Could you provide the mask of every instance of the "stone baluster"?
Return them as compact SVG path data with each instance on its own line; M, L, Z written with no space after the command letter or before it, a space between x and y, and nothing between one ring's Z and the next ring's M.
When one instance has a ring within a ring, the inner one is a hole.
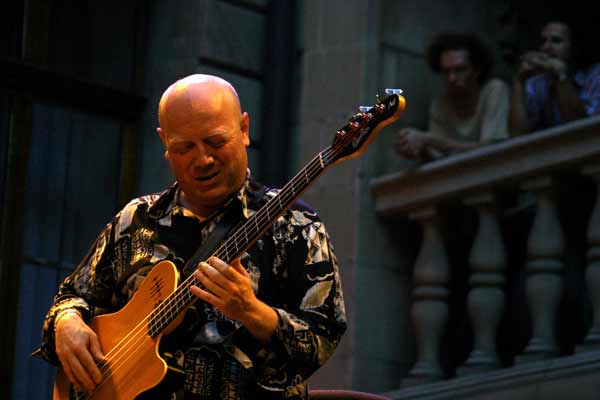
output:
M478 211L479 221L478 230L472 248L469 261L470 265L470 289L467 300L468 311L473 329L474 341L474 346L465 364L457 370L458 375L463 375L491 370L497 368L499 364L496 348L496 342L497 330L505 308L506 252L497 218L494 212L494 195L489 192L467 197L464 201L466 205L476 207Z
M586 270L586 277L587 291L589 295L593 309L593 320L591 328L586 337L583 344L578 350L595 350L600 349L600 164L592 165L583 169L584 174L591 175L596 183L596 201L589 223L587 233L589 247L587 255L588 262Z
M412 295L411 317L414 327L417 346L416 362L403 384L415 384L433 381L443 378L443 373L440 362L440 349L441 341L448 318L448 291L449 269L446 250L441 236L438 213L435 207L429 207L410 214L411 218L420 222L423 232L422 245L415 264L413 277L414 287Z
M564 250L564 239L553 195L553 180L547 176L523 182L522 190L534 192L537 200L537 210L529 236L527 248L526 277L526 300L532 320L532 336L522 355L517 358L516 362L520 363L554 357L559 353L556 341L555 323L563 289L563 265L562 258Z

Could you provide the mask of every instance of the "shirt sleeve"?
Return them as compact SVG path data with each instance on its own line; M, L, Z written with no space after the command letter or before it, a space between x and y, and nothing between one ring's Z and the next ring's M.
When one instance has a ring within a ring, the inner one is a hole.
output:
M585 82L583 88L582 99L585 105L586 112L588 116L594 115L600 113L600 64L595 64L591 69Z
M111 296L110 281L113 277L108 274L109 268L103 268L110 243L112 225L108 224L102 231L85 257L73 272L60 285L51 307L44 319L42 327L42 343L40 348L32 354L58 366L59 362L55 350L55 337L54 324L56 316L62 311L69 308L74 308L81 312L83 318L87 320L94 315L94 309L98 304L109 303Z
M446 117L447 113L443 109L442 100L439 96L431 102L429 109L429 115L428 128L429 132L437 136L444 137L451 137L452 135L447 128L450 124Z
M247 353L252 360L258 383L262 388L271 391L288 390L304 381L332 355L346 327L345 309L337 261L328 235L323 224L319 221L314 221L302 227L294 246L293 254L288 254L286 273L288 275L282 293L283 297L278 306L273 307L278 316L278 323L270 342L262 347L246 333L245 353L254 343L255 349ZM299 254L307 254L302 258L294 257Z
M545 75L541 74L539 75L534 75L525 81L525 103L528 121L530 126L535 130L542 129L549 125L548 119L545 115L544 109L549 107L547 103L549 100L549 90Z
M484 95L481 120L481 124L480 143L489 143L509 138L508 126L509 108L510 101L509 98L509 88L505 83L498 79L493 79L487 85L482 94Z

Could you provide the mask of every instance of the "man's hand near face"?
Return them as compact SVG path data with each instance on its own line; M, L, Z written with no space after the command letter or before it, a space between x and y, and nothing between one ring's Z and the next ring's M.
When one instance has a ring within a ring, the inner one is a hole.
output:
M521 61L519 66L518 75L519 79L523 81L534 75L546 72L552 72L557 78L564 77L567 71L567 67L563 60L555 57L552 57L541 51L531 51L526 53L521 57Z

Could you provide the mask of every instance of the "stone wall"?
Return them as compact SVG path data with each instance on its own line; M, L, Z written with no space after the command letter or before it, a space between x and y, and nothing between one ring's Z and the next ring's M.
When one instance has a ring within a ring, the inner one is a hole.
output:
M195 73L203 73L221 76L231 82L237 90L244 110L248 112L251 118L250 129L251 143L261 140L264 86L261 77L268 67L264 65L267 36L266 32L267 20L266 0L247 1L234 4L225 1L207 0L181 0L175 8L170 1L153 1L149 11L147 54L144 93L148 100L142 123L142 132L139 193L147 193L161 190L173 180L166 162L162 157L164 149L156 132L158 123L156 110L160 97L166 88L176 80ZM260 167L260 156L252 144L249 153L250 168L256 173Z
M410 298L410 270L419 239L419 230L407 222L384 220L375 215L372 197L367 185L373 177L412 165L395 156L391 148L395 132L402 126L426 127L428 105L433 95L440 87L438 79L430 73L423 57L424 48L434 34L442 30L472 30L480 33L498 49L498 60L503 61L497 43L510 37L510 22L502 22L502 17L510 12L501 1L428 1L411 3L394 1L324 1L302 1L302 85L298 147L303 161L330 143L333 134L359 106L372 104L377 93L388 87L402 88L408 103L406 112L399 122L383 130L362 158L336 166L306 193L305 197L320 213L328 225L341 265L349 319L349 330L332 361L312 379L313 387L336 387L378 392L396 388L413 362L414 345L407 312ZM510 67L500 61L497 72L500 77L510 77Z

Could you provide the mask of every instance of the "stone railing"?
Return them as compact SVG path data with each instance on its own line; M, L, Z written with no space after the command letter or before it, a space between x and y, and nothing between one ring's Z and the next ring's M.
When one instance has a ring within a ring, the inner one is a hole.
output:
M417 347L415 363L404 381L429 382L440 381L449 374L444 372L440 361L443 355L442 340L448 326L450 300L453 295L450 283L454 271L448 260L448 252L440 225L444 204L452 202L477 211L478 225L468 258L468 293L465 306L473 336L473 346L463 364L454 366L451 376L462 377L503 368L497 349L498 327L506 311L508 279L507 250L512 244L503 237L496 205L497 194L508 187L520 191L520 197L531 199L531 222L525 236L523 300L529 312L528 343L513 359L515 366L538 360L553 359L560 355L556 330L557 316L565 288L565 237L562 218L566 218L559 212L553 193L566 172L588 178L591 187L600 185L600 115L492 145L377 178L370 185L375 198L376 211L381 217L408 218L418 221L422 229L422 243L414 265L411 315ZM587 237L587 256L580 269L585 269L584 279L593 313L593 320L583 342L572 344L573 354L600 349L600 201L596 200L581 237Z

